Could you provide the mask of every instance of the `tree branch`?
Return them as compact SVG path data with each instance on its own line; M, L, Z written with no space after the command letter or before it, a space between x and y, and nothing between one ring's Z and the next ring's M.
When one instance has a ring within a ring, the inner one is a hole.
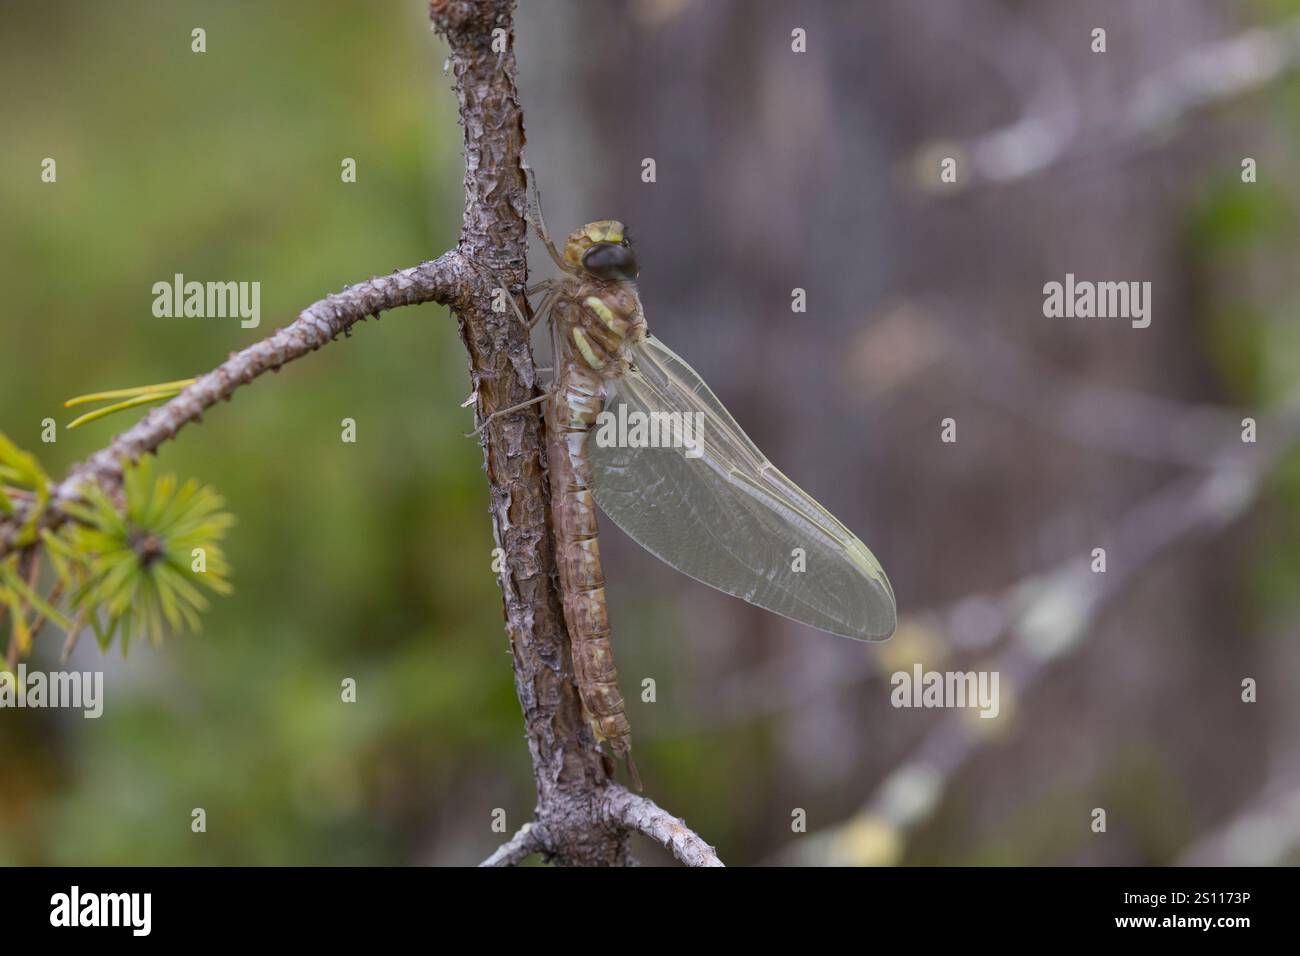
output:
M305 308L294 322L239 352L197 380L170 401L154 409L82 464L74 466L51 494L51 502L42 522L50 528L65 520L60 504L77 499L86 482L95 482L111 493L121 482L123 459L135 460L174 437L187 423L201 420L202 412L266 372L274 370L323 346L350 329L357 322L390 308L433 301L453 305L466 297L472 285L468 266L459 253L453 250L432 261L352 285ZM9 553L27 512L21 508L17 514L0 521L0 558Z
M621 865L629 862L626 833L597 823L595 806L607 778L602 756L585 719L574 681L570 648L557 589L541 416L536 405L494 419L481 433L495 542L506 553L500 578L517 691L524 717L537 792L535 821L549 859L562 865ZM491 288L503 283L513 291L525 283L528 193L522 161L525 138L517 90L511 0L432 0L429 11L436 30L448 40L454 85L464 134L465 200L459 251L479 267L483 279L478 294L454 307L469 360L479 426L495 413L535 398L536 381L529 330L510 309L498 313L491 308Z
M1240 518L1264 490L1267 479L1300 442L1300 386L1287 394L1259 428L1260 442L1252 448L1236 438L1225 441L1206 472L1174 480L1127 511L1103 538L1127 559L1104 574L1092 573L1089 560L1076 558L1006 589L999 602L1003 620L999 629L1010 637L999 652L970 669L1002 674L1019 700L1060 660L1085 644L1100 613L1170 548L1194 536L1212 533ZM854 816L819 833L810 833L776 856L775 861L803 865L892 865L902 858L908 836L935 812L954 774L993 736L979 731L967 712L955 710L940 718L903 762L888 774Z
M671 852L684 865L694 867L720 867L724 866L713 848L681 820L648 799L615 785L607 788L600 806L600 813L606 822L643 834L657 841Z
M155 409L72 472L60 488L60 495L74 493L77 483L90 477L104 484L120 480L122 458L134 460L170 439L187 423L200 420L202 413L220 400L229 399L236 389L261 375L320 348L351 329L358 321L395 307L434 301L446 304L462 300L470 286L468 265L454 250L430 262L352 285L305 308L294 322L232 356L167 403Z
M630 828L650 834L686 860L718 860L709 846L654 804L610 783L602 756L585 718L574 680L570 647L557 589L541 414L535 405L495 419L481 433L496 542L507 554L500 579L519 699L523 710L538 797L534 826L529 832L549 861L563 865L625 865L633 862L628 849ZM513 291L526 282L527 186L523 163L524 129L517 91L511 0L431 0L430 11L434 26L448 41L465 145L465 202L459 250L481 269L484 283L477 296L454 307L467 351L480 426L494 413L535 398L536 385L529 330L510 309L499 313L490 308L492 287L504 282Z
M483 867L500 867L515 866L532 854L542 851L543 847L533 823L526 823L511 839L501 846L478 866Z
M1300 752L1294 749L1282 756L1282 766L1275 770L1257 795L1235 815L1198 840L1175 861L1178 866L1270 866L1285 865L1292 850L1300 841Z

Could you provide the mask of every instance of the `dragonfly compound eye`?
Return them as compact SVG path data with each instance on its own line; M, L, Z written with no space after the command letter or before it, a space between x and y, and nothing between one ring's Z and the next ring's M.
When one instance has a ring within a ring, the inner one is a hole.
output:
M624 243L599 242L592 245L583 255L582 264L586 271L598 278L610 281L618 280L631 281L637 277L638 269L635 255L630 247Z

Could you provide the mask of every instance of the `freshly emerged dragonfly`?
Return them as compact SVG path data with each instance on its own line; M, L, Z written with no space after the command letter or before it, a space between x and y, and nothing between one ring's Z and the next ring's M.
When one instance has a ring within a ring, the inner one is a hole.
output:
M556 377L544 400L553 520L564 615L572 644L576 684L595 735L628 761L630 775L640 785L630 753L630 728L617 682L598 541L596 506L642 547L690 577L763 608L833 634L868 641L887 640L896 628L895 596L880 563L852 532L772 465L747 436L703 380L684 360L649 333L636 286L638 265L620 221L591 222L569 235L561 255L548 236L537 206L533 222L562 275L527 290L543 294L532 321L550 318ZM641 431L608 427L631 420Z
M640 785L631 755L630 728L617 681L598 543L597 506L642 547L688 576L770 611L836 635L870 641L887 640L896 627L895 595L878 561L852 532L772 465L747 436L698 374L681 358L649 333L636 286L637 263L621 223L609 220L590 223L569 235L561 255L546 232L534 186L533 223L561 275L527 291L543 294L532 321L550 318L556 375L551 389L531 403L544 400L554 533L564 616L571 640L576 683L594 734L627 761L633 780ZM101 400L120 400L76 419L72 427L120 410L176 396L193 379L80 396L65 403L70 406ZM498 411L480 426L512 411Z

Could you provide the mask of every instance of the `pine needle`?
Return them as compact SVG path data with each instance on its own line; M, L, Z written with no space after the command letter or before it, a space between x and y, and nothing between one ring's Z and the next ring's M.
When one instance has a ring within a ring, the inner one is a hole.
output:
M65 408L102 400L131 398L148 394L165 393L177 393L198 380L191 378L177 381L86 394L69 399L64 404Z
M133 398L86 413L70 422L66 427L72 429L122 410L158 401L169 399L179 394L179 390L143 394Z

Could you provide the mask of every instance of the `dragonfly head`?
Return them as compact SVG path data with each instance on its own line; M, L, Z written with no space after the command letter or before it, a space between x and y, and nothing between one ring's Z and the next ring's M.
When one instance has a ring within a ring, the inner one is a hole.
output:
M578 271L606 281L634 281L639 271L635 256L631 248L622 223L613 219L589 223L572 233L566 242L564 252L565 259Z

